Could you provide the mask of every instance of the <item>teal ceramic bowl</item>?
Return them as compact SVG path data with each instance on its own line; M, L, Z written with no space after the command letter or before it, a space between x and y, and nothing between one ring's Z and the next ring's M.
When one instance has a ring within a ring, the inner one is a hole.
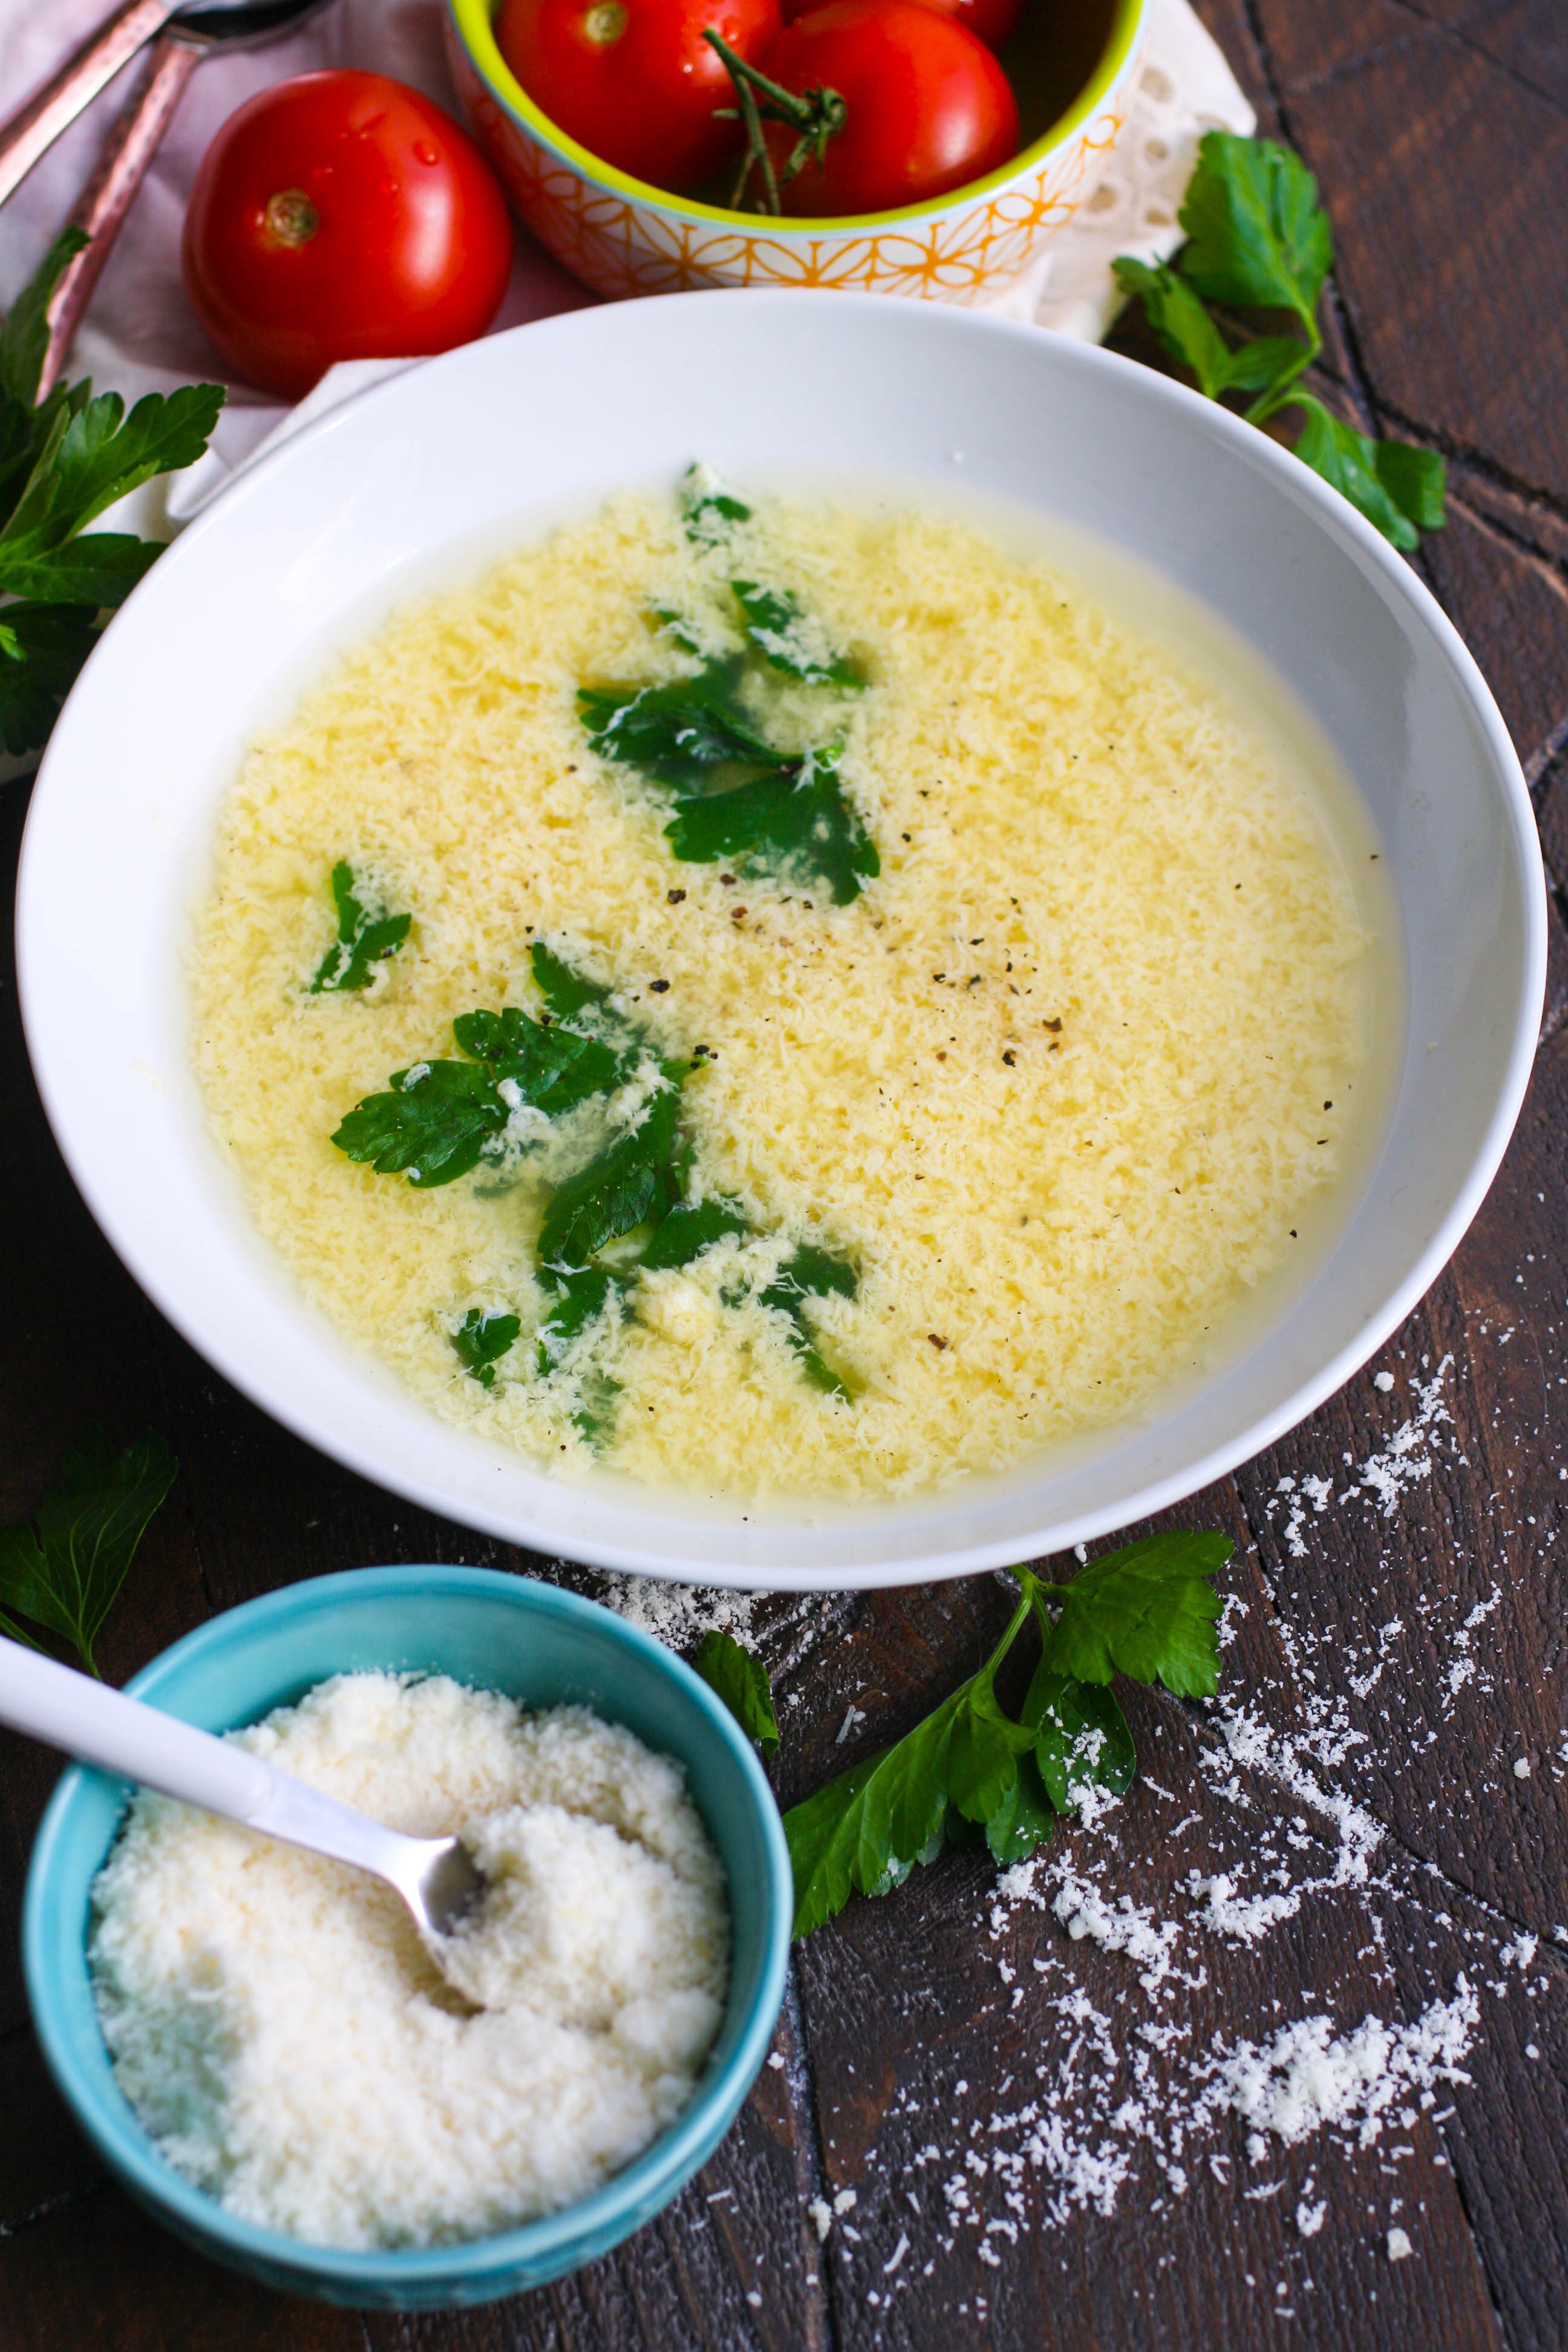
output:
M668 2204L727 2133L766 2053L783 1996L792 1906L791 1873L778 1811L752 1748L721 1703L678 1657L605 1610L553 1587L505 1574L461 1568L406 1567L353 1571L293 1585L220 1616L155 1659L127 1688L171 1713L215 1732L252 1722L338 1671L426 1670L510 1694L530 1707L583 1703L679 1761L727 1870L734 1940L725 2021L691 2104L674 2126L594 2197L497 2237L433 2249L368 2253L312 2246L233 2218L164 2163L116 2086L95 2013L85 1953L90 1887L114 1838L128 1798L125 1785L80 1766L67 1771L46 1812L32 1855L24 1916L24 1967L33 2012L49 2069L84 2131L119 2181L172 2231L203 2252L277 2289L363 2307L440 2308L488 2301L537 2285L603 2254Z

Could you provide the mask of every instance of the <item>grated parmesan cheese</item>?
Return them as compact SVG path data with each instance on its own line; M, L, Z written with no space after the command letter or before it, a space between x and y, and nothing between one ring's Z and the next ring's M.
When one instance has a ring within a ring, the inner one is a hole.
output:
M1313 1202L1331 1195L1363 1116L1369 935L1321 814L1199 673L1033 562L948 520L772 505L747 531L743 561L687 545L671 511L626 497L455 593L403 614L252 751L219 822L215 887L198 917L192 969L197 1065L220 1145L308 1297L445 1416L564 1474L593 1459L572 1415L593 1376L619 1383L608 1463L634 1478L719 1495L860 1497L938 1490L1126 1415L1208 1363L1247 1295L1291 1259ZM685 1091L700 1189L738 1197L768 1239L714 1250L538 1377L531 1332L543 1307L529 1267L542 1202L524 1160L425 1194L348 1161L328 1140L342 1113L400 1066L451 1051L452 1017L478 1006L535 1005L527 948L540 935L577 957L671 1053L710 1050ZM574 709L577 682L665 678L683 661L647 610L706 611L726 566L776 584L871 671L865 694L790 706L843 715L845 782L879 848L882 873L852 905L670 858L655 795L588 751ZM805 1383L783 1316L726 1300L739 1254L759 1273L804 1238L852 1256L860 1293L811 1308L827 1347L861 1385L853 1405ZM342 856L415 929L363 995L306 993L331 929L325 876ZM447 1336L469 1309L520 1314L523 1335L485 1390L457 1363Z
M143 1790L96 1884L89 1953L100 2020L121 2090L167 2159L232 2213L310 2242L344 2247L423 2245L489 2234L583 2198L637 2154L686 2107L722 2015L730 1930L721 1867L675 1764L580 1707L524 1716L512 1700L451 1682L371 1673L336 1676L236 1740L390 1827L420 1835L463 1834L491 1881L479 1921L442 1945L443 1977L395 1893L366 1874ZM484 2007L470 2015L447 1979Z

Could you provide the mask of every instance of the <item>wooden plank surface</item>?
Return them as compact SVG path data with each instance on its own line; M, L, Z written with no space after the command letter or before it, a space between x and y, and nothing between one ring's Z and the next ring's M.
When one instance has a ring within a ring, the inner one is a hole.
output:
M1146 1774L1122 1806L1001 1888L983 1856L951 1853L887 1902L858 1905L801 1948L773 2054L731 2138L675 2207L612 2257L544 2292L465 2315L357 2315L267 2295L179 2247L109 2185L42 2074L14 1955L27 1843L57 1768L0 1734L0 2081L9 2128L0 2158L0 2344L53 2352L445 2352L999 2347L1545 2347L1568 2339L1568 1858L1563 1649L1568 1599L1568 941L1555 892L1568 867L1568 26L1558 0L1208 0L1204 10L1270 129L1299 143L1324 186L1341 256L1321 383L1344 413L1437 443L1454 465L1453 521L1417 560L1487 671L1536 791L1553 892L1552 976L1533 1087L1503 1173L1453 1265L1378 1363L1278 1447L1175 1517L1235 1534L1225 1696L1209 1711L1140 1692L1131 1705ZM162 1433L183 1465L103 1646L116 1681L203 1617L277 1584L357 1562L460 1559L595 1580L485 1541L371 1489L265 1421L184 1348L118 1268L59 1166L26 1071L9 971L0 983L0 1192L10 1244L0 1349L0 1509L28 1508L80 1420ZM784 1802L907 1726L979 1660L1008 1603L992 1579L934 1590L757 1607L756 1627L782 1695ZM1289 2139L1216 2096L1216 2065L1310 2015L1344 2042L1372 2017L1391 2033L1463 2012L1465 2053L1436 2088ZM26 789L0 793L0 847L14 864Z

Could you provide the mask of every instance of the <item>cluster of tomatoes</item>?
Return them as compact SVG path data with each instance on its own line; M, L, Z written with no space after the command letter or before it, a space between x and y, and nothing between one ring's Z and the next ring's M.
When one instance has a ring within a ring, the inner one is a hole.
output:
M1022 0L503 0L494 26L499 47L520 82L552 121L601 161L658 187L681 192L706 186L746 152L742 79L756 97L781 210L799 216L838 217L879 212L936 197L1004 164L1018 150L1017 104L994 54L1014 26ZM821 92L837 93L833 130L805 152L787 100L806 101ZM732 71L712 33L738 63Z
M502 0L496 37L520 81L555 124L600 160L658 187L718 193L716 176L740 161L743 186L755 170L769 204L800 217L843 217L892 210L969 184L1006 162L1018 147L1017 105L994 52L1011 31L1023 0ZM227 121L204 159L186 215L184 279L196 313L233 373L274 394L299 399L335 359L439 352L484 332L501 301L510 268L513 238L501 191L472 142L427 98L384 76L348 69L305 75L258 94Z

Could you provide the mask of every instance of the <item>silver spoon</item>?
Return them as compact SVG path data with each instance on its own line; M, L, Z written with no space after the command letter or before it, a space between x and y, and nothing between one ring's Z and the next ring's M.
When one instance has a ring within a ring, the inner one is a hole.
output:
M366 1870L396 1890L438 1965L441 1942L471 1916L488 1884L469 1851L458 1837L420 1839L388 1830L269 1764L261 1758L10 1641L0 1638L0 1721L102 1769L240 1823L254 1831Z
M153 47L149 71L137 96L120 118L72 218L90 240L70 261L58 284L48 307L49 339L39 383L38 398L46 396L58 378L84 312L124 219L197 65L215 48L257 49L289 32L331 4L331 0L209 0L209 5L183 10ZM0 135L0 202L4 195L4 142Z

